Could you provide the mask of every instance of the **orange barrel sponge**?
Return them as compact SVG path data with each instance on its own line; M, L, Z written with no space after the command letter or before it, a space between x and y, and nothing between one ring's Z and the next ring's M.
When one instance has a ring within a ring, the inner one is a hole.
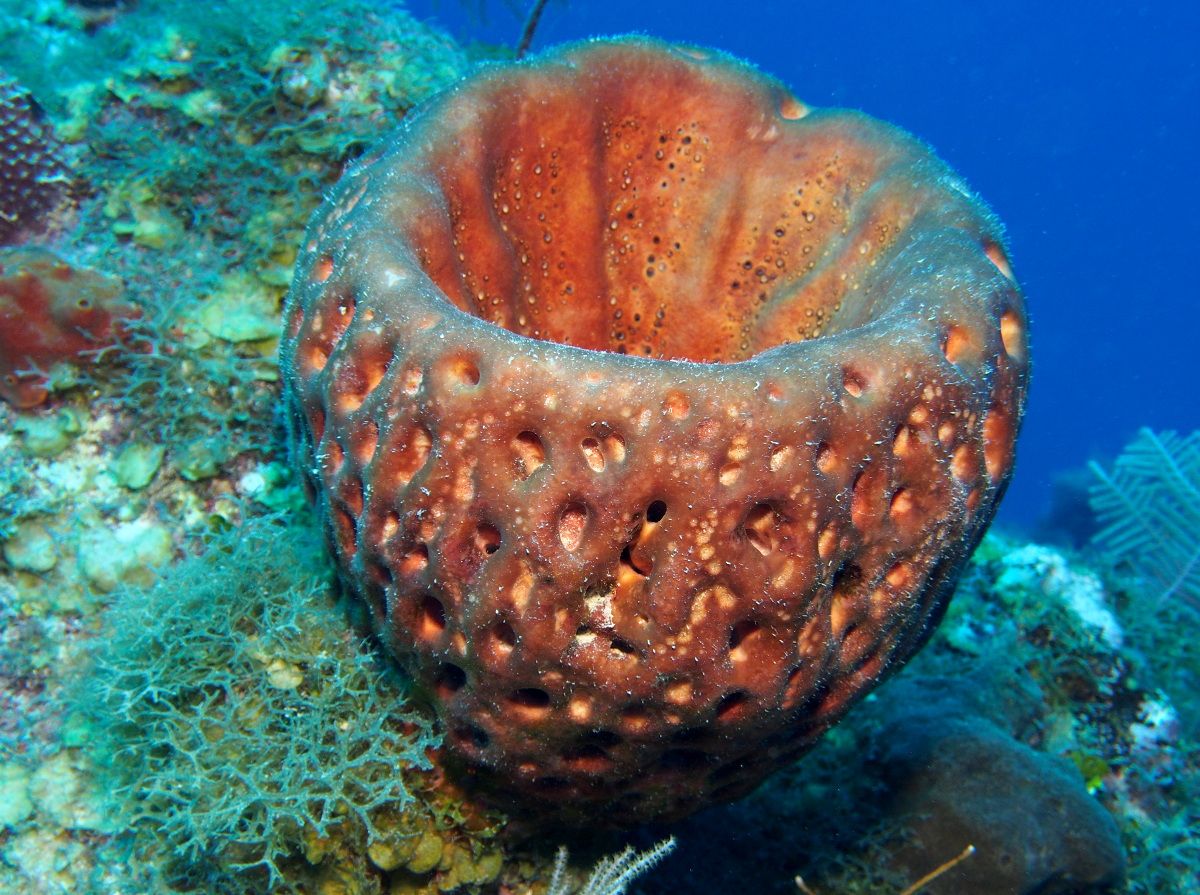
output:
M945 608L957 574L991 519L1011 472L1028 379L1027 318L995 218L950 170L909 134L852 111L809 109L776 81L722 53L631 37L566 45L527 62L486 68L413 115L386 145L347 174L311 223L288 304L283 352L296 450L346 582L363 600L384 643L432 700L446 728L447 766L494 798L544 819L622 824L674 818L744 793L798 755L923 643Z

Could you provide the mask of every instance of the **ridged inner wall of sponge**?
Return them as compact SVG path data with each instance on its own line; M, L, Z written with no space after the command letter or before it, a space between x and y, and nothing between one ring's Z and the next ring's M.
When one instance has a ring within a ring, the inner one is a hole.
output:
M445 198L445 220L416 234L418 256L428 274L458 308L521 335L576 346L656 358L714 361L741 361L775 345L819 337L827 332L847 292L867 287L878 256L892 246L910 217L911 196L871 191L888 153L846 124L833 128L764 119L760 103L747 103L744 91L707 84L698 72L648 72L631 91L628 80L574 78L552 83L529 71L513 76L535 83L526 91L498 90L478 104L479 115L445 141L452 148L430 166Z

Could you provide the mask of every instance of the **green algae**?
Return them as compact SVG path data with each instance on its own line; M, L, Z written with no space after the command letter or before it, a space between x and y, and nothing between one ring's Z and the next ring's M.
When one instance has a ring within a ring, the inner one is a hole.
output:
M58 550L54 538L41 522L31 520L18 523L12 533L3 543L3 554L5 559L14 569L36 573L50 572L58 562Z
M306 529L261 519L207 537L200 550L145 589L124 589L104 617L104 637L95 642L96 660L76 709L90 718L96 762L110 769L111 805L135 831L135 852L146 866L164 867L169 888L217 884L217 891L253 891L266 884L296 886L334 872L363 880L381 871L367 863L369 854L404 854L405 843L433 841L447 850L458 826L444 822L448 809L423 795L420 773L430 767L425 751L438 741L427 720L409 702L400 679L347 632L345 619L329 588L331 573L318 542ZM426 874L442 861L423 862L433 845L419 845L404 857Z
M82 415L73 408L65 407L51 414L31 414L20 416L13 425L13 431L23 435L22 449L27 456L39 458L52 458L62 453L83 430Z
M29 792L31 777L29 771L17 762L11 761L0 764L0 827L12 827L25 820L35 809Z
M129 444L118 454L113 465L113 473L119 484L132 490L139 490L147 486L160 468L166 452L165 446L140 443Z
M0 832L0 893L42 886L64 891L262 891L270 877L322 891L367 891L381 879L366 850L436 836L455 864L417 877L423 887L450 870L475 883L494 876L496 828L412 776L396 776L396 765L425 766L423 747L437 738L409 708L396 675L351 636L329 593L322 545L306 540L301 558L287 547L300 530L274 526L271 541L252 539L255 551L289 557L286 570L213 536L197 559L159 577L191 529L216 519L240 520L252 504L299 515L304 499L285 456L277 414L279 308L306 221L345 165L399 122L410 106L459 75L466 61L452 42L396 10L354 0L277 5L239 0L204 4L143 0L100 19L62 0L11 0L0 7L0 55L7 71L33 92L69 149L80 188L77 224L66 238L73 258L119 277L144 312L122 335L121 351L107 352L81 374L56 380L52 413L30 414L0 435L0 535L9 542L0 588L5 633L0 656L22 724L0 746L29 752L10 780L15 828ZM130 831L111 838L65 825L90 797L76 783L100 793ZM77 669L78 644L94 638L107 674ZM122 680L176 681L175 698L119 688ZM225 617L207 621L195 596L217 593ZM223 653L203 646L222 622L234 645ZM84 742L105 773L63 750ZM67 678L80 680L74 714L62 702ZM196 772L179 743L213 757ZM29 799L30 780L40 767L39 803ZM220 793L216 796L175 801L179 793ZM331 736L344 723L362 735ZM289 583L271 588L272 569Z

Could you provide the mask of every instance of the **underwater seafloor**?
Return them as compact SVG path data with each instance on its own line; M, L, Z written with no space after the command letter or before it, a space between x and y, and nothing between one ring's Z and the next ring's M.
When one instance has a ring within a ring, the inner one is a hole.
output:
M9 0L0 12L1 91L32 95L58 142L73 194L52 226L21 241L53 251L76 275L77 301L141 310L78 362L39 371L49 397L22 409L0 401L0 893L276 892L345 893L590 893L798 893L1200 892L1200 647L1189 633L1200 615L1200 437L1143 432L1113 470L1090 470L1091 498L1072 507L1054 545L989 534L964 574L947 616L927 647L803 759L746 799L663 830L516 834L500 814L457 801L440 787L426 754L439 740L437 725L406 701L402 683L345 621L322 546L289 463L279 412L279 312L306 221L345 165L419 102L501 48L464 48L399 10L351 0L199 3L145 0L130 8L49 0ZM639 857L671 835L677 848L651 869ZM19 340L5 304L0 346ZM19 288L0 274L0 302L13 303ZM595 862L628 846L637 851L607 865ZM571 861L554 874L560 845Z

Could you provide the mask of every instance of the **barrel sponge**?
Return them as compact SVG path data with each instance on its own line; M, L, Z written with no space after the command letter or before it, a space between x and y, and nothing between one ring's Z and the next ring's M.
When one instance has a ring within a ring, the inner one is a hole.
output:
M383 642L428 694L448 730L446 765L489 797L547 819L620 823L670 819L742 794L799 754L922 644L943 611L959 570L991 519L1011 471L1028 376L1025 309L994 218L949 169L909 135L856 112L808 109L780 84L724 54L637 38L570 44L527 62L487 68L413 115L393 139L345 176L310 225L288 304L283 355L296 450L345 579L369 609Z

